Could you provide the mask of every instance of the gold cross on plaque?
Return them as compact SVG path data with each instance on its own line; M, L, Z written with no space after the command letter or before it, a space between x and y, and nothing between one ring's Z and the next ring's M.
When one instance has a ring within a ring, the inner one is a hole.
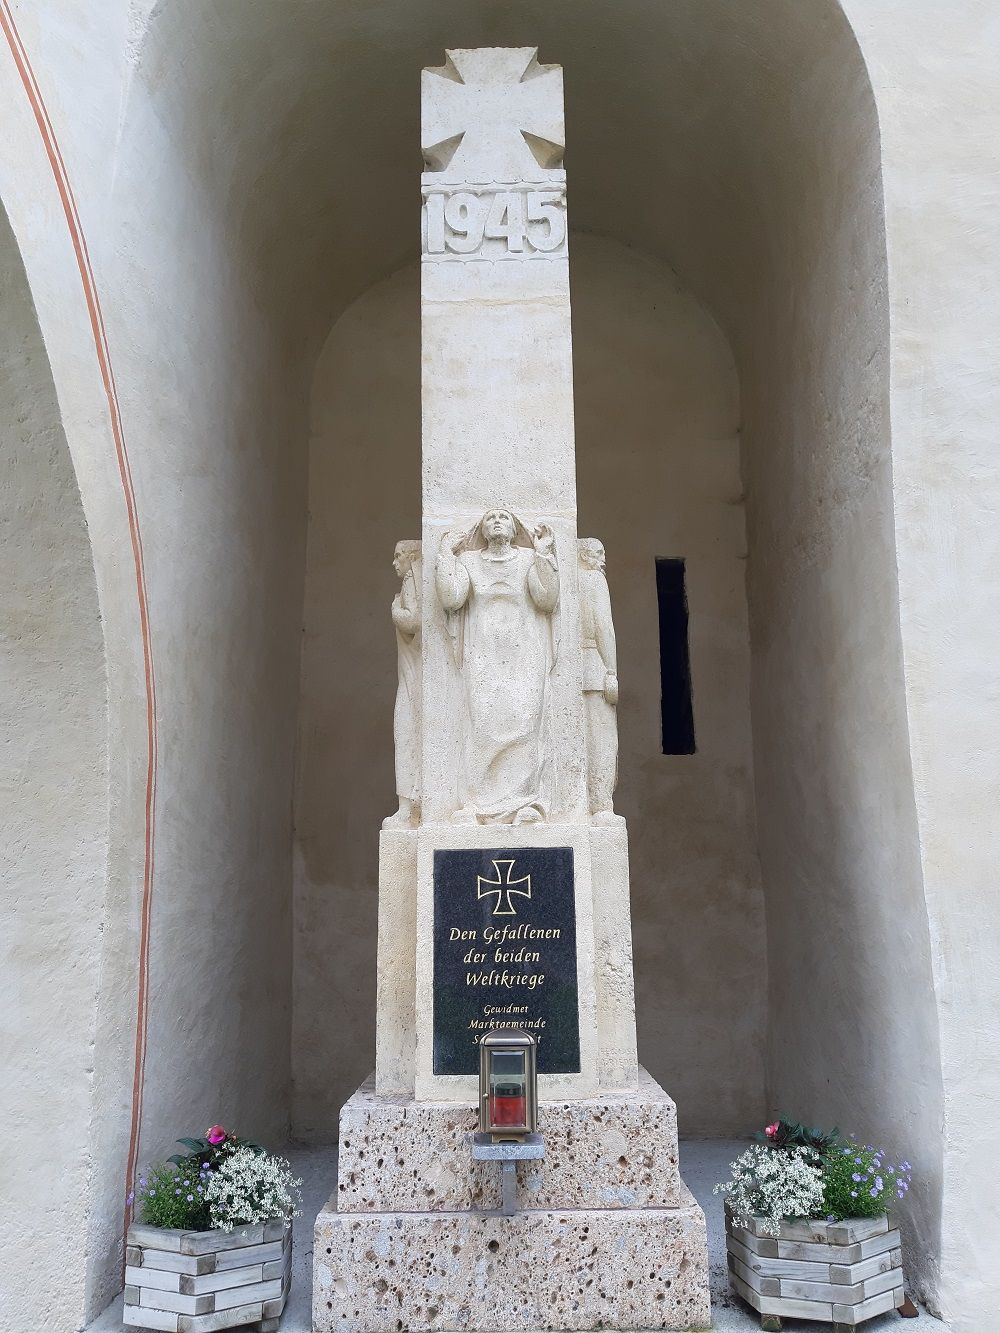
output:
M494 881L477 875L477 901L495 894L496 900L491 915L517 915L516 909L512 903L512 894L531 899L531 879L530 874L515 880L511 879L515 858L510 860L496 859L492 861L497 877ZM502 876L501 867L506 867L506 874Z

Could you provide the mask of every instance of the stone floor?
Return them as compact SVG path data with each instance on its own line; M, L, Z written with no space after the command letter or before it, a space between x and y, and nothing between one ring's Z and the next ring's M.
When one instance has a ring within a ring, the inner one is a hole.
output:
M729 1292L726 1265L721 1201L711 1193L715 1182L726 1177L726 1165L743 1147L739 1142L720 1140L688 1140L681 1144L681 1170L684 1179L706 1211L709 1223L713 1328L720 1333L746 1333L759 1327L759 1319ZM297 1174L303 1178L303 1217L297 1224L294 1247L291 1295L281 1322L281 1333L310 1333L312 1249L311 1222L331 1194L336 1176L336 1154L333 1149L293 1148L287 1152ZM886 1333L890 1328L901 1333L949 1333L946 1325L922 1311L918 1319L901 1321L895 1313L879 1317L862 1326L866 1333ZM121 1328L121 1297L87 1328L86 1333L117 1333ZM785 1320L786 1333L821 1333L828 1325L798 1320Z

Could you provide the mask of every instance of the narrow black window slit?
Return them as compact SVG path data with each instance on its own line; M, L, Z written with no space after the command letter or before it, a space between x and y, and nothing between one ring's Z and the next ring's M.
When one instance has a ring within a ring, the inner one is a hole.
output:
M685 560L680 558L655 558L659 626L662 748L664 754L680 755L693 754L696 750L694 730L688 630L689 617L685 579Z

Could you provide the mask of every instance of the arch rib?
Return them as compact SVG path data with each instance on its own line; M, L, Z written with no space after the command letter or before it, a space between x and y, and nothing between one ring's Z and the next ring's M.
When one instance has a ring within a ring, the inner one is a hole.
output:
M154 853L157 732L155 678L141 532L121 412L99 294L84 231L63 157L39 86L7 0L0 0L0 23L33 114L51 168L73 246L90 321L115 447L117 464L126 507L135 574L143 660L146 719L147 757L145 791L143 877L141 903L137 990L137 1002L129 1147L123 1197L130 1197L136 1172L142 1113L148 1021L150 928L154 870ZM123 1218L123 1235L131 1219L132 1206L126 1202Z

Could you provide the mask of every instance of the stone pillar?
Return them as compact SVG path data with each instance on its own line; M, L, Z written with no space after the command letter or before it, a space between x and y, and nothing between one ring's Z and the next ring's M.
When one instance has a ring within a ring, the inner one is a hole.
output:
M626 823L612 810L617 665L601 543L584 541L587 594L582 618L577 531L562 75L528 48L449 51L444 66L422 73L422 347L423 517L420 595L393 620L420 627L420 667L400 657L409 681L420 679L419 726L397 724L397 772L411 773L410 750L420 732L420 791L407 796L381 832L376 1074L342 1109L338 1189L316 1222L313 1326L317 1333L475 1328L702 1328L709 1322L705 1220L679 1178L675 1106L636 1062ZM491 1027L521 1026L538 1037L539 1117L546 1158L519 1166L520 1212L501 1217L499 1165L472 1161L469 1139L478 1117L478 1041ZM602 744L591 743L591 761L608 770L589 784L584 692L601 695Z
M456 806L456 756L462 749L450 640L434 585L435 558L445 531L472 527L491 505L508 505L527 526L546 521L553 528L562 584L557 619L559 649L552 675L552 746L558 758L552 816L582 817L585 807L585 763L577 653L576 538L576 491L566 185L561 68L540 65L532 48L450 51L443 67L423 71L421 143L427 169L422 176L422 477L425 605L429 628L424 637L424 796L426 821L448 819Z

